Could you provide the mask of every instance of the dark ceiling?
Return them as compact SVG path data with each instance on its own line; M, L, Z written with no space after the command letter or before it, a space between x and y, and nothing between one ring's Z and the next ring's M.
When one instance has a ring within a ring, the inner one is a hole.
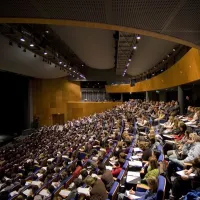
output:
M200 0L169 0L165 1L155 0L63 0L58 1L54 0L49 1L35 0L8 0L2 0L0 3L0 21L9 22L9 18L19 18L32 18L51 19L49 22L45 21L46 24L51 23L56 24L52 19L79 21L84 22L88 22L88 28L90 23L98 23L92 27L98 27L98 24L113 25L136 28L136 33L128 33L115 30L112 26L110 30L95 29L80 27L48 25L43 27L44 33L46 29L51 30L49 35L53 34L60 38L61 43L49 40L48 47L59 49L59 53L71 67L75 67L78 72L83 74L87 79L91 80L122 81L143 74L148 71L152 73L151 69L153 68L164 59L167 59L167 55L173 56L173 48L177 49L178 44L174 42L154 38L147 36L147 31L172 37L179 42L186 41L191 46L200 46L200 11ZM138 31L144 30L144 35L140 34L141 39L137 41ZM37 30L39 27L33 27L31 35L34 35L34 31L40 34ZM137 45L136 51L132 48ZM72 79L78 77L69 76ZM39 77L33 74L32 77ZM58 60L53 61L58 63ZM27 22L31 21L27 19Z

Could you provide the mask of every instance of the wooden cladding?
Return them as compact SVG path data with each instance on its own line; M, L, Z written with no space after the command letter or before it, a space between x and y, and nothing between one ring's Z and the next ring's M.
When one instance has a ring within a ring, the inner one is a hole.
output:
M179 61L170 68L164 72L150 79L136 83L135 86L131 87L130 84L124 84L118 85L106 86L106 92L109 93L119 93L140 92L157 90L174 87L180 85L186 84L200 79L200 51L196 49L192 48L189 52L184 55Z

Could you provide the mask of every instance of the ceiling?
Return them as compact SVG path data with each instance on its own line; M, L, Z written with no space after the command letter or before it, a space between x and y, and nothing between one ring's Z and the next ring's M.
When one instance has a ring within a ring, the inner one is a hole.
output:
M27 52L23 52L24 48L20 48L15 44L14 43L11 47L9 44L9 40L1 35L0 36L0 46L1 44L0 53L1 57L0 62L0 69L3 70L20 74L27 76L38 78L47 79L57 78L66 76L67 72L61 71L58 67L56 68L52 63L51 65L46 63L47 62L43 62L43 58L39 56L35 57L33 53L28 50L25 51Z
M200 0L170 0L166 1L154 0L62 0L59 1L53 0L47 2L39 0L22 0L17 1L13 0L2 0L0 3L0 21L5 23L10 22L37 23L45 23L64 43L74 56L74 61L69 60L72 66L76 66L76 62L81 73L89 80L102 80L100 81L124 80L141 74L151 69L166 57L179 42L191 46L200 47ZM9 60L7 56L0 61L0 68L6 70L38 78L56 78L66 76L66 72L62 71L46 63L42 62L40 57L34 58L31 52L28 51L25 53L14 45L12 47L8 45L8 41L4 41L0 37L0 43L3 43L5 47L0 50L2 55L9 55ZM117 32L126 35L132 34L132 37L140 32L141 38L139 41L135 41L137 45L137 50L133 51L131 45L129 54L121 58L117 57L118 61L121 59L122 63L116 62L116 58L119 53L119 43L117 44L114 35ZM124 57L127 58L127 63L131 56L131 59L128 69ZM135 33L128 31L134 31L128 28L134 28ZM85 67L80 68L83 62ZM125 69L126 75L122 77ZM55 21L57 19L63 21ZM70 24L74 26L66 26ZM128 34L124 33L127 30ZM154 38L149 36L155 36ZM165 40L159 39L164 38Z
M101 24L110 25L114 25L113 27L105 26L103 27L106 28L115 29L115 25L119 26L136 28L138 30L145 30L144 34L150 33L145 31L149 31L157 34L161 34L173 37L175 39L182 39L179 41L188 41L192 45L200 46L200 33L199 35L200 27L200 0L162 0L164 1L156 0L82 0L53 0L49 1L35 0L18 0L20 1L12 0L1 0L0 5L0 18L15 18L13 21L20 23L16 18L26 18L48 19L52 20L43 21L43 23L60 23L66 24L71 22L63 22L51 21L55 19L64 20L71 20L85 22L89 22L89 23L81 23L85 26L90 26L97 27ZM3 19L1 22L7 23L9 19ZM33 23L40 20L32 20ZM29 23L30 19L25 22ZM91 22L97 24L90 24Z

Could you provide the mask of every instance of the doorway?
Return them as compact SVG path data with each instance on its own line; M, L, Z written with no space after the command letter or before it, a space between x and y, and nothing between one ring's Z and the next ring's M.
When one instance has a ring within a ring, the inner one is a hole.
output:
M52 117L53 125L57 124L62 125L64 124L64 114L52 114Z

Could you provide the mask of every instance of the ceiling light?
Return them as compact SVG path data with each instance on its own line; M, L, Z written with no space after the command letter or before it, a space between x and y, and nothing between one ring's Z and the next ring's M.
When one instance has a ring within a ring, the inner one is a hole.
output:
M154 76L154 73L151 75Z
M169 54L166 56L169 57Z
M129 62L131 62L131 59L129 59Z
M135 46L134 44L133 49L135 49L136 51L137 47L136 44Z
M22 37L19 39L23 42L25 42L25 39Z
M163 58L163 63L165 61Z
M71 68L68 69L71 70Z
M82 63L82 68L84 66Z
M163 72L163 69L161 69L161 72Z
M44 55L47 55L47 52L45 50Z
M176 51L174 48L173 51Z
M126 66L127 66L128 68L129 64L128 62Z
M64 67L66 67L66 64L64 64Z
M136 40L140 40L141 38L139 34L136 38L138 39Z
M62 64L62 61L60 61L59 64Z
M45 31L48 35L49 31L48 30Z
M74 73L76 72L74 71L73 71Z
M34 47L34 44L32 43L31 42L30 47Z

